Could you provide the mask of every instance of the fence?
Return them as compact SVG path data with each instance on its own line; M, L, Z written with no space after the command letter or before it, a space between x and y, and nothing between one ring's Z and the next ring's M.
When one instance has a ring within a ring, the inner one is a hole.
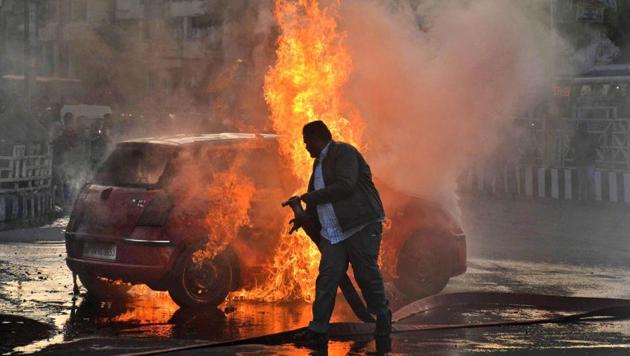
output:
M483 169L468 170L460 179L459 188L461 192L476 195L484 195L502 197L546 198L560 200L579 200L578 171L574 168L554 168L520 165L512 166L506 165L498 169L487 170ZM622 203L630 204L630 172L613 170L595 169L591 190L592 199L599 202Z
M33 143L29 144L0 144L0 229L12 226L33 223L47 218L54 212L54 199L52 179L52 151L50 145L42 143Z
M599 145L596 162L598 168L609 170L619 170L630 171L630 117L618 117L618 110L611 106L574 107L571 118L529 118L519 119L522 130L523 140L528 147L524 148L528 153L528 157L520 157L520 161L528 164L549 167L573 167L573 153L570 147L571 138L575 133L576 126L581 123L585 125L589 134L595 137Z
M615 106L592 105L588 106L573 107L570 117L521 118L516 121L516 129L520 130L517 141L508 141L507 145L517 145L519 149L516 157L507 157L512 164L504 164L497 162L488 162L480 167L475 167L465 172L460 181L460 191L476 194L503 196L520 196L534 198L547 198L563 200L577 200L579 195L578 172L575 166L571 140L579 125L584 125L589 133L598 143L597 156L595 162L595 172L589 185L591 198L597 201L630 203L630 117L618 117L619 111Z

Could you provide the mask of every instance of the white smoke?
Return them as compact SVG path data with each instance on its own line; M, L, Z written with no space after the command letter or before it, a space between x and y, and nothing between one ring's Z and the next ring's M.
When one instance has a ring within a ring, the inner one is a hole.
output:
M368 142L370 162L376 175L400 190L438 200L453 202L456 180L462 169L483 160L495 146L504 127L520 112L550 92L554 76L551 68L557 68L556 49L564 46L559 37L551 33L545 2L489 0L424 2L415 7L377 1L351 0L342 3L340 24L345 32L353 61L352 77L346 89L348 97L361 113L366 124L364 142ZM417 22L422 19L422 28Z
M594 65L602 65L609 64L620 54L620 49L600 30L591 28L587 28L585 32L588 37L587 45L577 50L571 50L569 55L571 59L574 68L579 71L585 71L589 69Z

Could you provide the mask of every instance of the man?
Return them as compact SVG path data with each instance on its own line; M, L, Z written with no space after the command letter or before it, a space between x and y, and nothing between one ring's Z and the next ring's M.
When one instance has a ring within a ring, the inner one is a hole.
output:
M70 152L75 151L79 141L79 137L75 125L75 120L74 115L70 112L66 112L62 119L62 125L57 132L54 133L55 137L52 141L53 151L53 179L55 187L55 201L61 204L64 209L70 209L71 200L69 180L71 176L68 172L68 167L71 163L74 157L71 157Z
M322 347L327 344L329 321L334 308L336 294L340 279L345 275L349 262L352 265L355 277L370 312L377 317L375 336L388 336L391 331L391 315L385 295L383 280L377 263L381 240L384 211L378 192L373 184L370 168L358 150L349 144L333 141L330 131L322 121L314 121L303 126L303 138L307 150L315 160L313 172L308 187L308 192L300 197L307 205L306 210L309 216L320 229L319 247L321 254L319 273L316 283L316 296L313 306L313 319L305 331L297 335L296 342L307 346Z
M101 119L96 119L91 126L89 134L90 159L90 167L93 171L103 159L104 159L110 142L109 129L106 125L106 116Z
M580 122L572 139L570 145L574 151L574 163L576 167L578 175L578 199L584 202L590 200L594 200L595 193L594 188L595 165L597 158L597 152L600 147L596 137L588 133L586 122Z

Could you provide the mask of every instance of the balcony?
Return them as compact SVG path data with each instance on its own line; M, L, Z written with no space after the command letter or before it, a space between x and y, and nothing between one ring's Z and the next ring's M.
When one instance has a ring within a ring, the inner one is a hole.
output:
M115 18L118 20L131 20L142 19L144 16L144 5L141 0L116 0Z
M201 15L207 13L209 5L207 1L197 0L180 0L176 1L169 2L168 17L185 17Z

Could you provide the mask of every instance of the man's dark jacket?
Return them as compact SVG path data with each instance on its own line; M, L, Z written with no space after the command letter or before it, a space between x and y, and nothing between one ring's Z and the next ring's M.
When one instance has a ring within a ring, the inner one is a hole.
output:
M335 214L342 230L345 231L372 222L378 221L384 217L384 209L378 192L372 180L371 170L363 157L357 149L346 143L331 141L327 154L322 163L322 171L325 188L318 190L314 190L314 172L318 161L315 161L308 188L308 192L303 198L307 203L307 212L313 219L315 223L319 225L316 205L326 203L332 203Z

